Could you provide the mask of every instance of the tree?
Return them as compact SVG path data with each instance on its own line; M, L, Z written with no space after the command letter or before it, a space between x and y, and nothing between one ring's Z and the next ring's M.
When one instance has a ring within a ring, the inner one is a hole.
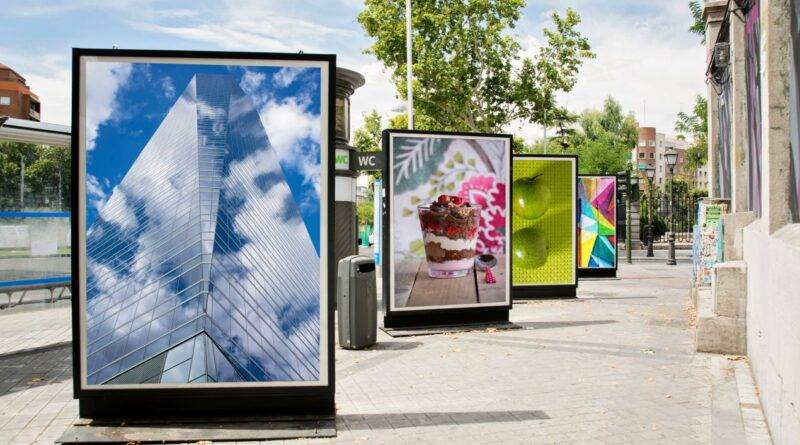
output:
M377 151L381 150L381 133L382 129L381 122L381 115L375 110L373 110L365 116L363 124L354 132L353 139L353 146L357 151L366 152Z
M587 39L576 29L580 21L579 15L570 8L562 15L552 13L553 27L544 31L546 41L534 58L521 58L521 44L510 34L520 17L523 0L467 0L447 1L422 0L414 2L412 22L414 31L413 52L415 129L430 125L438 130L497 132L512 121L519 120L549 125L560 112L555 102L555 94L560 91L567 92L574 87L579 69L585 59L594 57ZM366 52L373 54L391 71L393 80L400 95L406 96L405 8L403 2L391 0L365 0L366 8L357 16L366 33L376 41Z
M675 125L675 130L678 134L678 139L685 140L689 137L692 138L692 143L687 151L684 166L687 172L693 174L697 169L706 164L707 160L707 136L708 132L707 109L707 100L698 93L691 115L684 112L678 113Z
M597 174L602 173L614 173L625 170L630 159L630 154L638 140L638 132L633 114L624 114L620 105L614 98L609 96L605 99L603 110L586 110L578 118L578 129L570 136L566 136L567 150L579 155L579 165L581 173Z
M693 21L689 28L689 32L701 36L701 44L705 45L705 38L706 28L705 21L703 17L703 5L701 0L690 0L688 5Z
M57 209L60 202L62 208L70 208L70 189L71 155L69 150L61 147L54 147L3 141L0 145L0 209L16 209L20 207L21 167L24 159L25 169L25 208L44 208Z
M374 208L372 200L366 200L360 201L357 205L357 217L359 225L373 224L374 212Z

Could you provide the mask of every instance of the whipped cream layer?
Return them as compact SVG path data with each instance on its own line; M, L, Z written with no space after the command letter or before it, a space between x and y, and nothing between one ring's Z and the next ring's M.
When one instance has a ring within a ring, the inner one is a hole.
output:
M424 244L433 243L438 243L442 249L459 251L462 250L473 250L476 248L477 238L476 236L471 239L451 239L445 236L436 235L429 232L424 234L423 238Z

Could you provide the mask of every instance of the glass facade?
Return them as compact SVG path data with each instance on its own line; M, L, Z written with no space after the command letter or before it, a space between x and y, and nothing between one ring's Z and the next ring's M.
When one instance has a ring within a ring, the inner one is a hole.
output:
M283 171L253 103L232 78L222 74L197 74L179 97L114 191L87 232L86 337L86 369L88 385L101 384L309 381L320 381L320 260Z

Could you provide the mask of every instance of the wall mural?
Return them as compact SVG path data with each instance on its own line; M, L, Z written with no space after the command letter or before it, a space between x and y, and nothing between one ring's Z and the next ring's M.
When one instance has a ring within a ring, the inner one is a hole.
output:
M327 121L327 109L323 105L327 84L323 80L321 62L282 62L242 64L215 62L141 61L100 57L84 60L82 147L85 151L85 283L82 301L86 385L175 385L244 382L280 384L299 382L319 384L328 377L321 362L328 341L321 330L320 306L326 307L323 274L326 251L322 229L325 204L322 144L328 137L319 121Z
M747 111L749 148L746 159L748 174L748 209L760 216L761 212L761 121L760 50L761 33L760 20L760 0L752 0L746 13L746 19L744 28L745 42L745 64L747 87Z
M406 311L509 304L510 298L507 280L508 260L506 256L508 225L506 206L508 201L509 163L511 152L510 137L502 137L396 132L391 131L384 136L389 138L390 203L391 213L388 229L391 242L387 258L391 276L389 297L391 311Z
M616 238L616 176L579 176L578 193L580 213L578 217L578 225L580 236L578 255L578 268L616 268Z

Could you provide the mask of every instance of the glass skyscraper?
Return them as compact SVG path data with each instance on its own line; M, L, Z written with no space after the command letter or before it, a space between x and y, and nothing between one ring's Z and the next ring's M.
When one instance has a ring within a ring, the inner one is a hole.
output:
M253 103L230 75L196 74L98 213L87 234L87 384L101 384L320 381L320 260L283 171Z

